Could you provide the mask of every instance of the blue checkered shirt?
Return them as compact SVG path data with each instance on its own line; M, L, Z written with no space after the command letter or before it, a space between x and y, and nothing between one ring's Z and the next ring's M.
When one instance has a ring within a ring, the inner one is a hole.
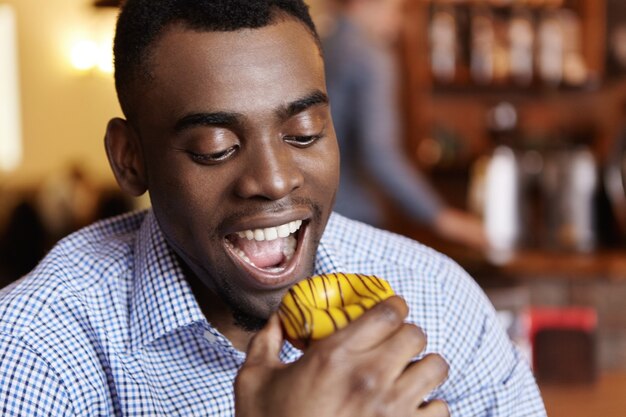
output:
M130 214L95 224L64 239L53 249L33 272L0 292L0 416L229 416L234 414L233 381L246 356L206 321L152 212ZM403 296L411 307L409 320L421 326L428 335L428 352L439 352L450 364L449 379L432 395L447 400L452 416L545 416L543 404L531 372L500 328L491 306L481 291L464 271L446 257L411 240L348 220L335 214L331 218L318 250L315 268L317 273L356 272L379 275L388 279L395 291ZM297 360L301 353L286 342L280 358L287 362Z

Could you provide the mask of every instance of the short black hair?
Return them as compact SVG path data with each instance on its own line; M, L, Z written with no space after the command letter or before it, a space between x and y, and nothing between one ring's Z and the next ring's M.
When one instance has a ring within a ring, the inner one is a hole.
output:
M173 24L180 24L189 29L199 31L236 31L242 29L266 27L276 21L281 15L293 17L303 23L308 28L315 40L319 44L319 37L304 0L126 0L118 18L114 43L115 83L120 105L128 120L133 113L131 97L138 92L133 88L135 83L151 79L151 72L148 64L151 48L166 29Z

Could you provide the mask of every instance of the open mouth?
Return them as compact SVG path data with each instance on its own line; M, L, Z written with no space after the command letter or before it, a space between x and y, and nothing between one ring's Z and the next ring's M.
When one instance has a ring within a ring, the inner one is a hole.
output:
M240 260L243 264L263 274L280 274L289 268L298 247L299 235L304 228L302 220L295 220L277 226L240 231L226 236L226 246L234 256Z

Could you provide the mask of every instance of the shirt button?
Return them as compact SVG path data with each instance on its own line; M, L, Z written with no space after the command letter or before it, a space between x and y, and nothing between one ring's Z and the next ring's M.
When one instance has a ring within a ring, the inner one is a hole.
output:
M209 331L207 329L204 333L204 336L207 341L212 344L216 342L218 337Z

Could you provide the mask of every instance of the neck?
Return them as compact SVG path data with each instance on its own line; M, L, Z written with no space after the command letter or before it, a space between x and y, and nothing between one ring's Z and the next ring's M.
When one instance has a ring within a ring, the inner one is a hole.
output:
M214 305L213 302L208 304L200 301L200 298L194 290L194 293L202 311L209 323L230 341L233 346L238 350L245 353L252 338L256 333L251 331L243 330L240 326L236 325L231 313L227 308L226 311L218 311L214 308L208 307Z
M235 348L240 351L245 352L251 339L257 333L246 330L236 324L232 312L219 296L212 291L205 285L199 279L183 261L179 259L187 281L202 312L209 323L230 341Z

